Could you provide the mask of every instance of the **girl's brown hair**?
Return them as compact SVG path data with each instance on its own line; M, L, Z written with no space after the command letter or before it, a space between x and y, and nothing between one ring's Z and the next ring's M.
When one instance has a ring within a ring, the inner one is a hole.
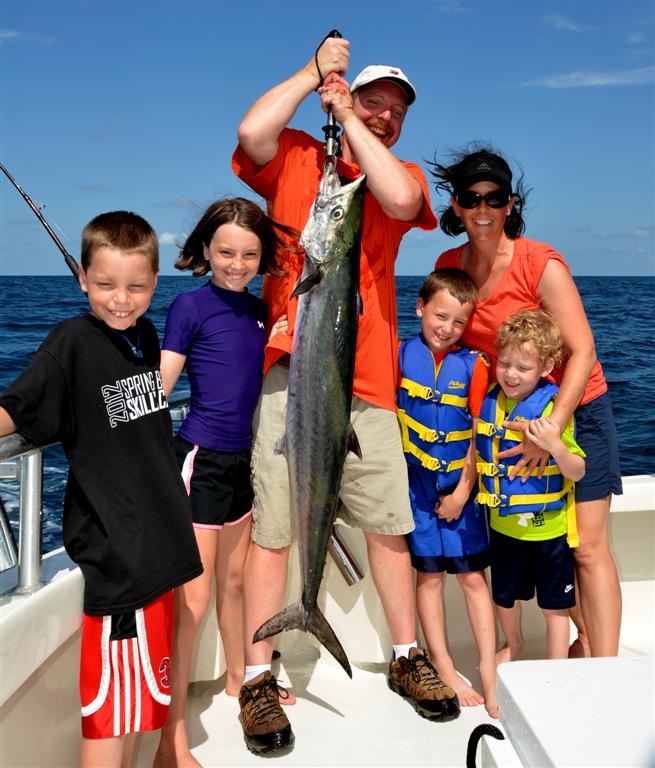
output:
M208 207L181 248L175 267L180 270L192 270L194 276L203 276L210 271L210 264L204 257L204 246L208 247L217 229L224 224L234 224L254 233L262 243L262 253L258 274L279 274L283 273L278 265L277 250L287 248L275 230L297 239L298 233L294 230L279 224L271 219L257 204L244 198L237 197L217 200Z

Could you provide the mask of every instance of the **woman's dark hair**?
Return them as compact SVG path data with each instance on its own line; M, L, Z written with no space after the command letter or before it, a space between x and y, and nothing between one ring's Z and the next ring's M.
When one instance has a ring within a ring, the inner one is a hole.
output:
M505 159L489 145L475 143L462 150L452 151L449 165L438 163L436 159L432 162L428 161L431 175L436 179L435 188L438 193L445 193L451 197L476 182L471 174L472 168L488 167L495 170L499 176L508 177L511 186L512 174L509 165ZM514 205L504 224L504 231L508 238L515 239L525 231L525 222L523 216L523 211L529 190L524 186L524 174L519 165L520 174L511 193L514 198ZM452 236L462 234L465 230L462 220L455 213L452 204L440 207L437 211L441 230L446 234ZM492 172L485 176L488 180L497 182L496 173ZM478 181L485 177L484 172L478 172ZM467 178L471 179L468 185L463 184Z
M175 267L181 270L192 270L194 276L203 276L210 271L210 264L204 257L204 246L208 247L217 229L226 224L234 224L250 231L258 237L262 246L262 254L258 274L268 274L279 275L283 273L278 263L277 250L288 248L275 230L297 240L298 234L295 230L279 224L271 219L257 204L244 198L237 197L217 200L208 207L181 248Z

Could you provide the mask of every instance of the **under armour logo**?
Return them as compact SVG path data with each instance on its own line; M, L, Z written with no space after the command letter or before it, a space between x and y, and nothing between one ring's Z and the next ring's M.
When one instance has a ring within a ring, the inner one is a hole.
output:
M261 321L257 321L258 327L262 329L265 329L265 326L263 322Z

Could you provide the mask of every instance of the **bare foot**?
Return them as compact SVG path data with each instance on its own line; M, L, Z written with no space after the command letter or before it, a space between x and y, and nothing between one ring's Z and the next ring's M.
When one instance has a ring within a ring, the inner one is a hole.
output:
M484 697L485 708L490 716L497 719L499 716L499 709L496 699L496 660L492 658L480 663L479 668L480 675Z
M495 699L490 699L485 702L485 707L487 712L489 716L495 719L498 719L500 715L500 711Z
M295 695L292 690L278 685L280 691L279 700L280 704L284 706L289 706L297 704L297 699Z
M171 746L160 744L153 761L153 768L167 768L173 764L177 768L202 768L202 765L195 758L188 749L177 751Z
M579 636L570 646L568 652L568 658L588 658L591 656L589 647L587 643L582 641Z
M477 706L484 703L484 698L454 669L444 672L439 669L439 675L443 681L456 692L461 706Z
M506 644L496 654L496 661L497 665L502 663L516 660L520 654L520 650L513 650L510 646Z

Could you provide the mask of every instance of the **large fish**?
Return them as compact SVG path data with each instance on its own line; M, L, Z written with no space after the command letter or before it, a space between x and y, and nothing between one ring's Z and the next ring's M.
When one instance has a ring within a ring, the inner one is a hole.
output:
M303 593L299 602L285 608L261 626L254 635L254 642L286 630L296 628L311 632L352 677L352 671L343 647L317 605L317 601L333 522L336 514L344 463L349 449L362 456L350 421L356 340L359 311L360 237L365 176L343 186L333 167L328 165L300 240L306 255L300 280L292 295L300 296L290 366L285 434L276 449L287 456L292 511L296 516Z

